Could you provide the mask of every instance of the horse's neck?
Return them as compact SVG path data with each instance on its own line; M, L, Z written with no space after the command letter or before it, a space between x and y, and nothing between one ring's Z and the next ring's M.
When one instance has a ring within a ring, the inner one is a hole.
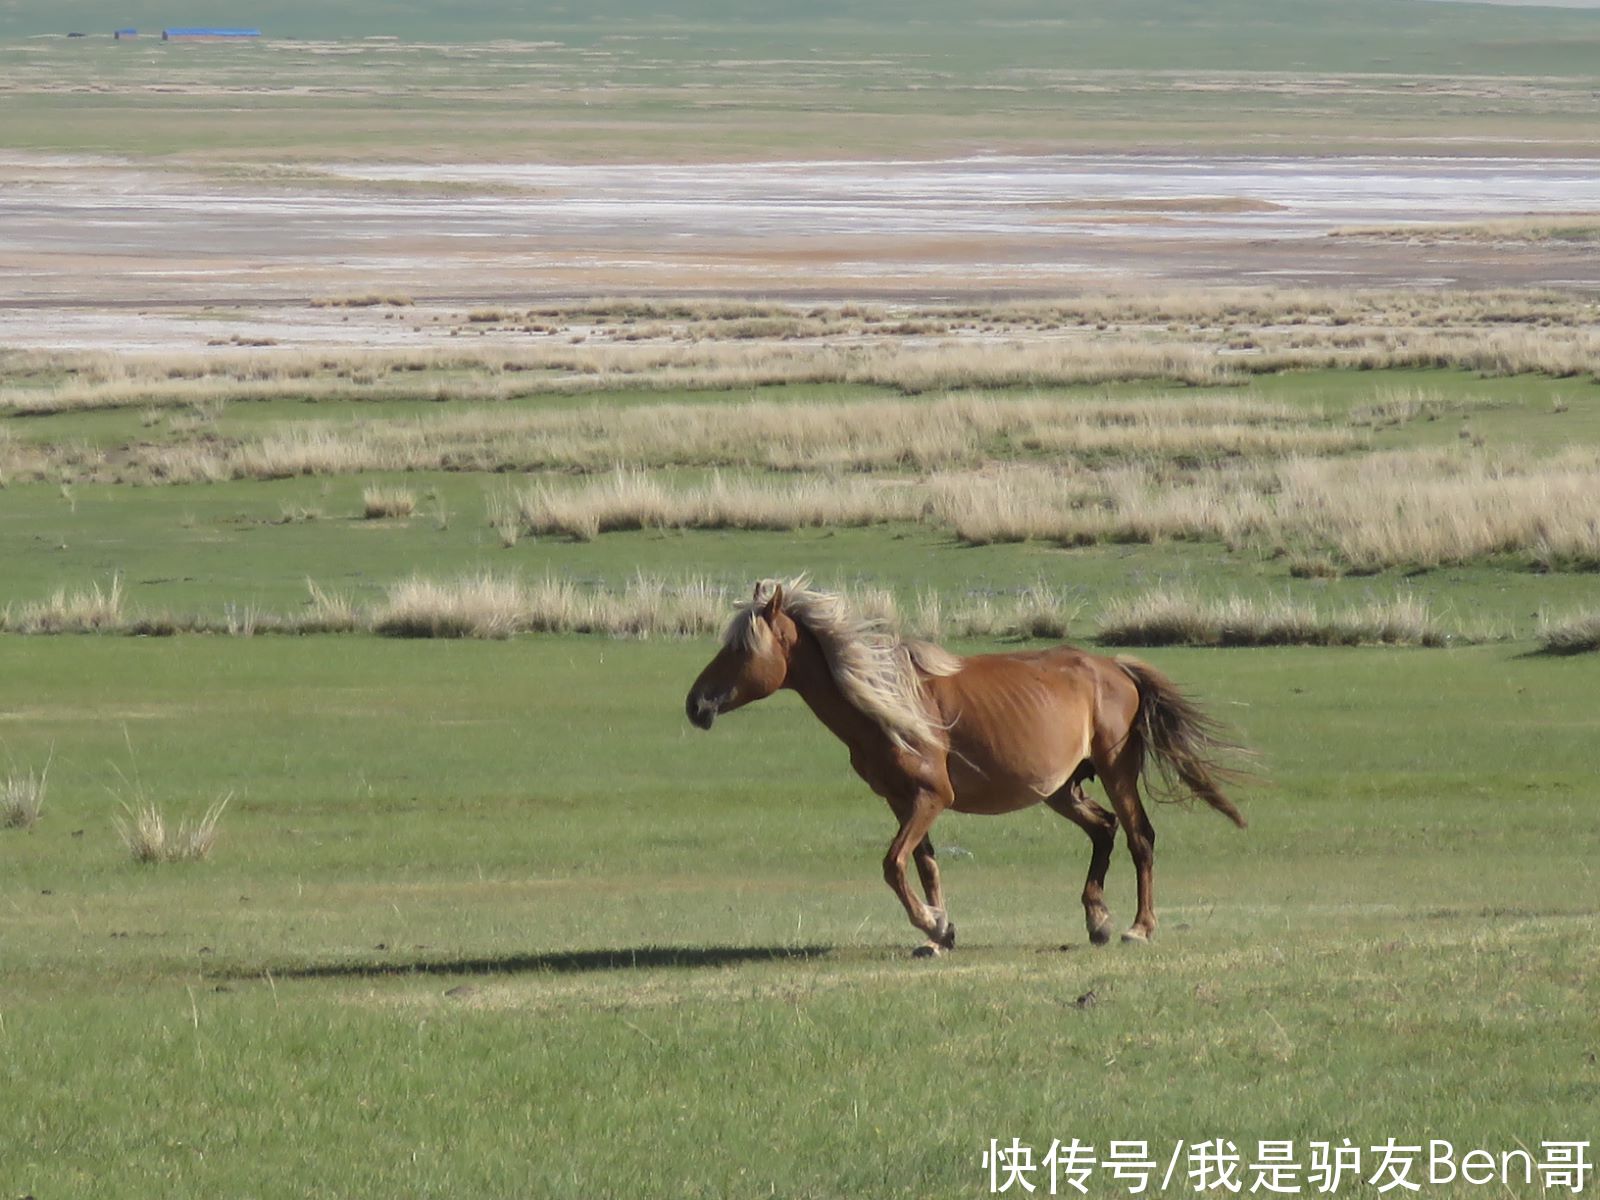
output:
M786 680L783 686L796 692L824 725L853 751L863 751L881 747L889 740L879 722L863 712L846 698L833 676L815 636L802 626L799 639L792 653Z

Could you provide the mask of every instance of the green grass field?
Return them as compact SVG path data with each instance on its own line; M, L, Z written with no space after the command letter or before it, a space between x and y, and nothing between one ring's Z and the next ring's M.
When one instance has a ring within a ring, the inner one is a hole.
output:
M560 537L524 538L508 550L489 522L495 499L528 482L522 472L370 472L160 487L88 481L14 482L0 494L0 532L12 550L0 591L0 607L43 600L54 588L82 589L120 579L132 608L220 620L229 608L290 615L309 603L306 579L369 603L413 571L442 578L487 570L534 580L553 573L614 589L639 572L671 579L700 574L743 590L752 579L808 569L824 582L887 588L904 598L929 590L950 598L1006 594L1042 581L1079 601L1086 632L1108 600L1150 587L1180 587L1208 595L1281 596L1343 604L1410 594L1445 614L1486 624L1495 637L1528 638L1543 611L1565 612L1594 602L1593 573L1532 570L1527 557L1509 554L1428 571L1402 567L1329 579L1295 578L1288 557L1258 548L1184 539L1065 548L1047 542L962 546L944 529L919 524L768 532L649 529L576 542ZM1600 444L1600 389L1591 379L1483 378L1456 370L1299 371L1256 377L1244 388L1208 389L1206 395L1280 402L1314 414L1313 429L1349 429L1352 410L1407 393L1444 397L1461 412L1372 429L1370 450L1461 447L1465 425L1494 453L1552 455L1570 447ZM117 448L255 439L306 421L341 426L433 417L465 401L233 402L194 430L179 409L152 426L134 409L5 418L1 427L17 443L119 453ZM889 393L871 388L801 387L719 392L603 393L600 404L737 404L754 396L782 401L868 404ZM1058 397L1062 402L1193 396L1196 390L1149 380L1133 384L1018 392ZM417 497L417 512L405 520L362 520L362 491L374 483L404 486ZM531 396L506 402L493 411L588 407L597 399ZM706 478L702 468L667 468L656 475L681 482ZM564 472L533 473L566 485Z
M573 637L403 641L358 634L299 637L0 636L0 772L50 768L43 816L32 829L1 829L0 1187L17 1196L973 1196L987 1193L987 1140L1146 1139L1162 1161L1177 1140L1352 1139L1507 1149L1594 1136L1600 1074L1591 1004L1600 980L1594 657L1533 654L1535 614L1593 604L1592 572L1537 573L1513 554L1431 571L1294 580L1283 560L1200 540L1065 548L1038 542L968 547L925 525L774 533L657 530L499 544L484 505L505 477L440 471L162 486L14 481L0 493L4 604L121 577L134 606L217 615L229 605L292 612L308 577L367 598L409 572L555 574L615 587L635 571L699 573L729 582L809 568L823 581L962 596L1049 582L1082 599L1086 632L1103 602L1146 586L1182 583L1214 595L1423 596L1447 612L1497 623L1505 640L1455 649L1152 650L1145 652L1264 753L1264 780L1239 794L1252 826L1240 832L1206 811L1157 809L1159 938L1149 949L1089 948L1077 898L1089 849L1081 833L1042 808L1007 818L944 817L934 829L961 947L927 962L878 870L894 822L800 703L784 696L697 733L682 718L682 697L714 642ZM1596 443L1600 404L1591 380L1438 372L1308 372L1256 377L1247 390L1347 425L1351 410L1402 390L1454 397L1489 448L1541 456ZM147 439L240 439L296 420L408 418L412 401L233 403L196 429L122 410L2 418L13 442L114 449ZM216 851L202 864L134 865L113 820L141 797L190 816L230 795ZM425 499L409 521L361 521L360 491L374 480L407 485ZM1463 445L1456 418L1379 427L1369 449ZM1132 918L1131 870L1120 851L1110 881L1115 917ZM1112 395L1179 395L1156 380ZM1067 389L1062 403L1105 398L1108 389ZM688 398L626 394L616 404Z
M793 56L798 39L811 51L849 48L857 54L897 46L911 52L941 51L977 70L998 63L1048 63L1105 68L1279 69L1300 65L1341 71L1424 67L1455 74L1559 74L1569 65L1589 74L1580 39L1596 37L1596 15L1580 9L1530 11L1474 4L1426 5L1395 0L1356 0L1331 9L1312 0L1230 0L1198 6L1174 0L1132 0L1111 10L1080 0L1045 6L1037 0L1009 0L976 13L952 0L918 4L878 4L865 9L828 0L735 4L728 0L697 0L660 7L624 0L577 6L483 0L446 12L426 5L359 2L332 9L298 0L269 0L257 5L220 4L214 24L259 27L270 39L303 40L388 36L447 45L512 40L648 43L653 57L668 62L694 61L702 48ZM0 18L0 34L22 38L81 30L107 37L115 27L136 26L149 38L174 21L169 8L152 0L65 0L45 13L10 6Z
M626 1L597 7L268 4L212 11L267 34L259 46L161 44L158 31L174 18L163 4L70 0L50 8L0 5L0 144L9 149L131 155L206 167L329 160L676 161L1100 150L1557 154L1590 154L1600 16L1590 11L1370 0L1349 3L1147 0L1116 5L1012 3L975 12L952 3L863 9L829 3L744 6L702 3L663 10ZM112 43L110 30L131 24L146 32L138 42Z
M876 867L893 822L798 703L779 699L699 735L681 721L680 699L708 646L571 639L402 643L352 638L6 639L0 707L12 756L55 755L45 816L32 832L3 831L5 1139L0 1174L15 1195L979 1195L978 1156L988 1137L1190 1139L1439 1137L1492 1147L1589 1136L1600 1084L1589 1001L1599 981L1591 662L1526 658L1513 650L1164 652L1151 657L1215 705L1267 754L1271 781L1244 794L1252 828L1241 833L1206 812L1158 810L1163 931L1151 949L1088 949L1076 900L1087 842L1042 809L1005 819L946 817L937 830L964 945L945 960L922 962ZM125 776L158 797L200 804L234 793L212 861L142 869L127 861L110 827ZM1114 912L1131 916L1131 873L1120 855L1112 874Z

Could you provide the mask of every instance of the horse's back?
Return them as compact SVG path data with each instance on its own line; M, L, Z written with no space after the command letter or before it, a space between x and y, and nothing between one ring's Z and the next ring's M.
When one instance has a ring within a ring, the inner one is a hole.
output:
M1082 692L1089 696L1109 689L1119 692L1136 690L1132 680L1115 659L1065 643L1039 649L968 656L959 660L960 669L955 676L971 686L1003 688L1016 685L1019 680L1034 680L1064 696Z

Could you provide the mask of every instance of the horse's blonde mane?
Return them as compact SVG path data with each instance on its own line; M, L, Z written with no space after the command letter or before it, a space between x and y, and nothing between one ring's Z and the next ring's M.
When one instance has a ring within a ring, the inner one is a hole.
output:
M782 610L816 638L833 679L847 702L876 721L896 745L908 749L944 745L946 731L926 711L921 676L948 677L960 669L960 658L929 642L902 640L883 620L859 616L841 595L812 587L805 575L785 581L765 580L758 585L754 600L740 607L725 636L724 643L756 651L771 634L766 622L755 619L776 587L782 586Z

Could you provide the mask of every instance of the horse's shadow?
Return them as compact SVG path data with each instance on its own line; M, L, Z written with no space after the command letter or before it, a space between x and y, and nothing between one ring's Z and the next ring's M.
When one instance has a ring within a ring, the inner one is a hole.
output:
M751 963L818 959L833 953L832 945L768 946L648 946L603 950L579 950L489 957L427 958L413 960L351 961L242 967L225 973L236 979L269 977L277 980L400 977L411 975L463 976L538 973L561 975L597 972L680 968L714 968Z

